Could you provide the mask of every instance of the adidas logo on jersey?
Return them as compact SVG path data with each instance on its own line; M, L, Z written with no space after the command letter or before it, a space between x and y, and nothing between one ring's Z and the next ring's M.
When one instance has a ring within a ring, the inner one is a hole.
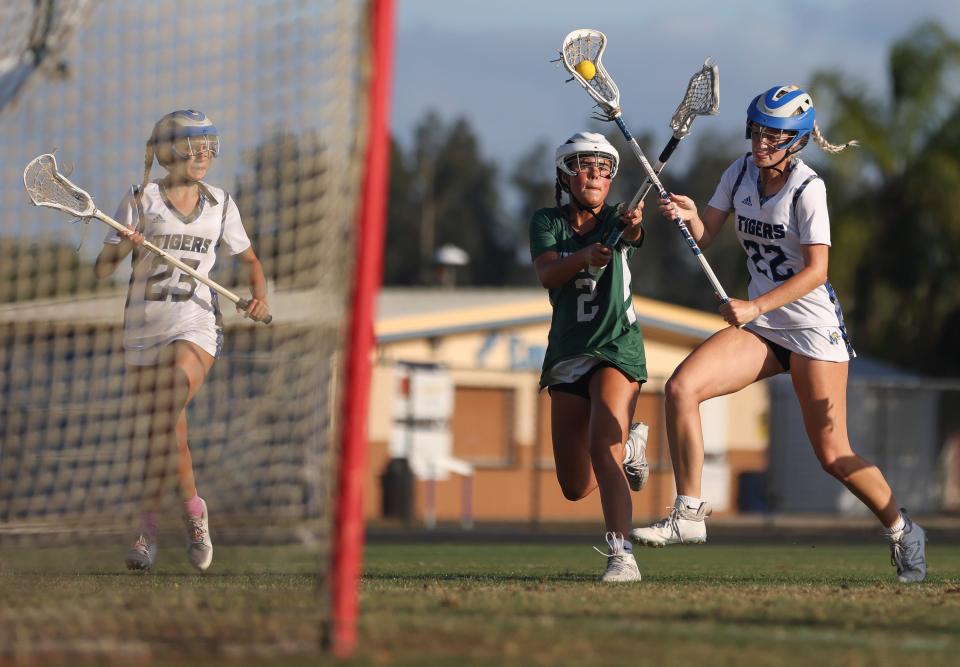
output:
M748 195L743 199L741 203L747 206L752 206L752 200L750 196Z

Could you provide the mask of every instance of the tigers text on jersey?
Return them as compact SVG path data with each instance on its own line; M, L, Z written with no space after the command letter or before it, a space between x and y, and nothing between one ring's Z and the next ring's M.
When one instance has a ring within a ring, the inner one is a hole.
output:
M633 306L630 283L631 275L627 260L635 251L634 247L621 241L614 252L610 263L598 271L581 270L575 277L559 287L549 289L549 296L553 309L551 324L541 378L541 386L546 386L549 370L559 362L579 355L590 355L609 362L635 380L647 380L643 338ZM564 257L592 244L602 242L620 221L614 206L604 206L599 216L599 223L589 232L581 236L574 233L558 208L539 209L530 222L530 241L531 255L534 259L545 252L553 251Z
M733 162L724 173L709 204L713 208L732 213L737 236L748 257L749 284L748 293L751 300L772 290L805 267L802 246L819 244L830 245L830 227L824 183L811 168L797 158L785 184L778 193L762 202L758 188L759 169L748 154ZM776 329L787 329L822 326L843 327L843 319L839 301L828 281L794 301L760 316L753 322L759 326Z
M146 185L138 209L134 192L129 193L119 205L115 218L121 224L133 226L143 233L147 240L207 277L216 261L216 252L222 243L232 255L242 252L251 246L234 202L224 190L202 183L197 207L187 216L175 209L157 180ZM168 343L191 330L214 330L217 342L221 339L222 328L216 292L151 252L135 246L132 256L133 268L124 316L124 345L127 350L138 350ZM120 243L120 234L112 228L104 242L110 244Z

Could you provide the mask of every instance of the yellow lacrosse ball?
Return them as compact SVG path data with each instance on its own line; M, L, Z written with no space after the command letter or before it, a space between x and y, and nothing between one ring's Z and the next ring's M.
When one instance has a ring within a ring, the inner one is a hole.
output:
M584 60L576 65L575 70L586 80L592 80L596 74L596 67L590 60Z

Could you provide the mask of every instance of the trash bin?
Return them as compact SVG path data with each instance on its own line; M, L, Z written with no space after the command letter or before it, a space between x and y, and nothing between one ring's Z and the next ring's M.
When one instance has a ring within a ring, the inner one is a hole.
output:
M739 473L738 481L737 507L740 512L764 512L768 511L767 494L767 476L765 472L751 471Z
M382 514L384 518L393 518L402 519L409 522L413 520L413 476L407 458L390 458L381 477L382 497Z

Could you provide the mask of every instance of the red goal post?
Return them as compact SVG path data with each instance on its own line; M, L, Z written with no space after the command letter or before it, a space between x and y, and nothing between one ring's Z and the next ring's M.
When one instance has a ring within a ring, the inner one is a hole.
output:
M368 86L368 137L361 200L357 217L356 265L349 332L350 349L347 357L342 438L332 575L334 632L333 647L335 654L345 656L353 650L357 640L358 592L364 537L363 506L363 482L367 460L367 430L371 369L371 354L374 343L374 313L376 296L381 286L389 172L389 108L391 85L394 26L394 0L371 0L370 21L370 78Z

